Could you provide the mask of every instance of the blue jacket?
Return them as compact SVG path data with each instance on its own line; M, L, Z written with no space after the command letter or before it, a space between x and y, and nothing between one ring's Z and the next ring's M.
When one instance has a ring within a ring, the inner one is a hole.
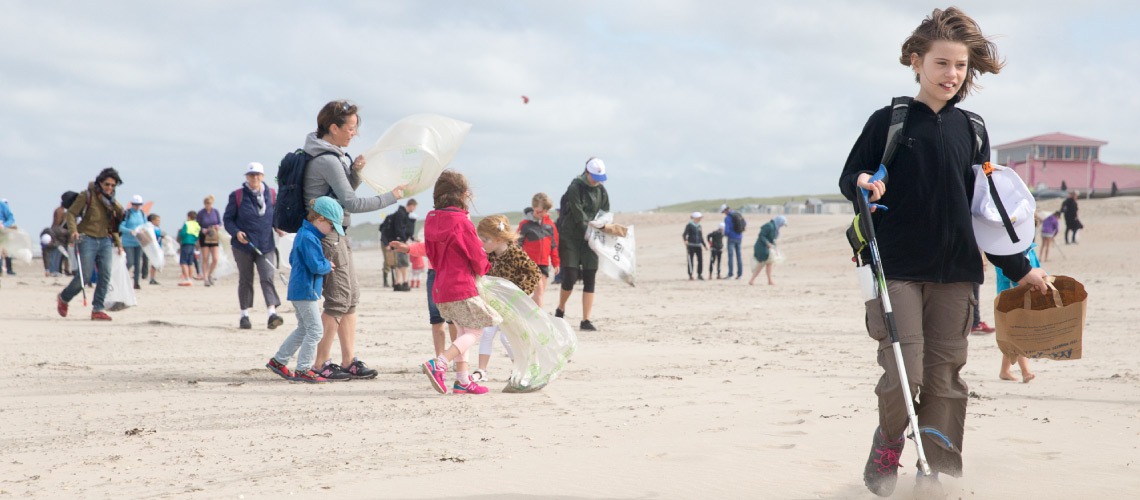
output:
M137 239L131 232L146 223L146 216L142 210L133 208L129 208L125 213L124 218L119 227L121 243L124 248L129 247L141 247L140 243Z
M239 190L230 193L223 217L224 228L231 237L231 244L234 250L249 253L254 253L253 249L247 244L243 244L236 238L238 231L246 233L248 240L262 252L267 253L276 249L273 235L274 231L272 226L275 202L273 194L267 184L263 183L262 187L265 192L267 206L263 215L258 216L257 197L244 183ZM236 195L239 191L243 194L239 205Z
M743 237L742 234L735 231L732 219L732 215L735 211L729 209L728 213L725 216L724 224L725 224L724 234L727 239L740 241Z
M287 299L291 301L309 300L314 301L320 299L323 286L324 276L332 270L331 262L324 256L320 241L325 235L308 221L304 220L295 237L290 257L291 272L287 292Z
M10 209L7 203L0 202L0 224L4 227L10 227L15 225L15 221L14 216Z

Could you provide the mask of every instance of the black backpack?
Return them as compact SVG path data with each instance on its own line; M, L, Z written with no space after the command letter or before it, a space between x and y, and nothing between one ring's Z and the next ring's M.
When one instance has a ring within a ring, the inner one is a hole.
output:
M744 217L737 211L731 211L730 214L734 232L741 234L745 231L747 223Z
M279 190L274 208L273 225L276 229L295 234L300 228L307 215L307 208L304 198L304 179L307 165L313 158L334 153L329 150L313 157L300 148L293 152L287 153L280 162L276 179ZM330 197L332 193L330 188Z

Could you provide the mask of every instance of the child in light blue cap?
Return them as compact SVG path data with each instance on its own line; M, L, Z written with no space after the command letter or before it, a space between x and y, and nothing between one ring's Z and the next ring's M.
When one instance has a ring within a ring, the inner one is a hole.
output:
M311 201L309 213L295 237L290 258L291 271L288 285L287 298L292 303L296 313L298 326L284 341L276 354L266 365L273 372L288 380L312 383L319 383L329 381L312 370L317 345L323 334L320 309L318 303L322 293L324 276L333 270L333 265L324 255L320 240L333 231L345 235L340 223L343 217L343 210L339 203L326 195ZM296 369L292 371L287 367L288 361L294 354L298 355Z

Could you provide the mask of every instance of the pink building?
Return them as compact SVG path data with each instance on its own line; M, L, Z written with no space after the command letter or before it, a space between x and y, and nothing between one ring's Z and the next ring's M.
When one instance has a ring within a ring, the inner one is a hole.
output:
M1099 192L1108 192L1114 181L1119 190L1140 191L1140 169L1108 164L1099 161L1099 148L1107 144L1106 141L1084 138L1057 132L1024 139L992 147L996 154L997 163L1014 169L1032 189L1043 184L1049 189L1059 189L1063 181L1070 190L1087 191L1090 187Z

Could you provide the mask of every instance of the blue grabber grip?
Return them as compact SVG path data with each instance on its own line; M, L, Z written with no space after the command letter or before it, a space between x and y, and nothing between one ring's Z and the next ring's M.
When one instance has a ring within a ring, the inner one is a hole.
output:
M868 197L870 192L868 190L860 188L863 197L866 202L869 209L875 209L888 210L888 208L884 205L868 202ZM880 165L877 171L868 181L872 183L885 178L887 174L885 165L880 164Z

